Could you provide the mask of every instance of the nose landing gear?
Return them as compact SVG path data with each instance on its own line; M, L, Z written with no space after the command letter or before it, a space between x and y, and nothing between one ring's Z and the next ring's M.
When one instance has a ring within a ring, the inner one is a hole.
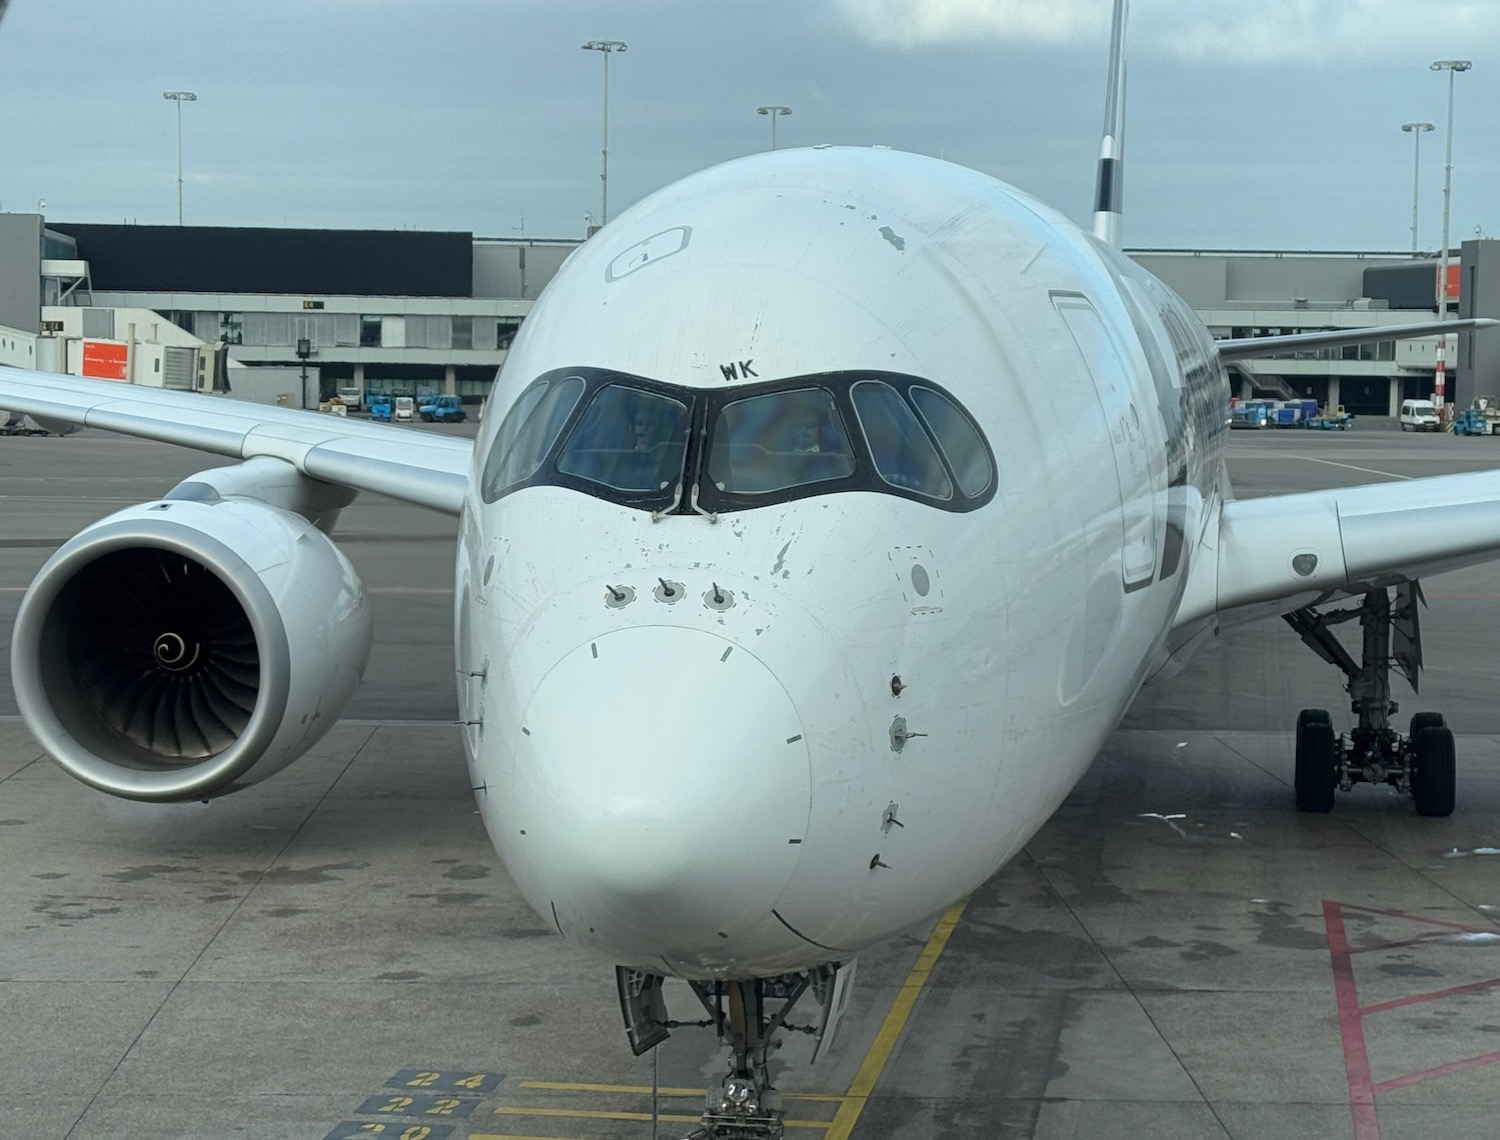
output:
M776 1035L784 1031L805 1033L818 1037L815 1062L831 1044L848 999L855 963L832 963L803 973L744 980L688 982L709 1018L691 1023L668 1020L662 992L663 976L617 966L617 987L632 1049L638 1057L668 1038L670 1029L688 1025L714 1028L731 1053L729 1070L720 1083L707 1091L703 1119L683 1140L785 1140L781 1095L772 1085L768 1059L780 1045ZM810 991L822 1011L818 1026L795 1026L785 1020L799 1000Z
M1394 601L1388 588L1367 592L1359 606L1322 612L1310 605L1284 618L1318 656L1344 670L1356 725L1349 733L1336 737L1327 710L1307 708L1299 714L1296 733L1295 789L1297 809L1306 812L1330 812L1336 790L1349 791L1357 782L1385 783L1412 795L1418 815L1447 816L1455 809L1456 773L1453 735L1440 713L1418 712L1411 718L1409 734L1402 736L1390 723L1399 706L1390 699L1389 669L1395 663L1416 692L1422 662L1417 604L1423 601L1419 584L1412 580L1394 588ZM1333 625L1358 618L1363 636L1361 659L1357 664L1331 630Z

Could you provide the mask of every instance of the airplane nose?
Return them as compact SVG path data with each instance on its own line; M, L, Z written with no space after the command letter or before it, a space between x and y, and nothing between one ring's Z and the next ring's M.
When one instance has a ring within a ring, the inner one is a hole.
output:
M748 650L714 633L689 628L654 626L612 631L570 652L546 675L525 712L517 751L515 816L532 874L566 935L606 950L621 962L700 960L750 925L765 921L797 864L810 813L810 764L802 725L792 700L770 669Z

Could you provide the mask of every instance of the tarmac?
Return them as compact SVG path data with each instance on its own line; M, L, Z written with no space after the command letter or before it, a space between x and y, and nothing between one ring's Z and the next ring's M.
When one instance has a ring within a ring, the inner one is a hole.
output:
M1407 798L1367 787L1341 797L1330 816L1299 815L1292 804L1292 728L1298 708L1321 705L1348 726L1339 677L1277 620L1236 630L1205 650L1182 677L1146 689L1081 784L1020 857L939 923L861 958L853 1003L831 1057L809 1067L807 1039L792 1036L782 1055L792 1137L872 1140L959 1137L1052 1140L1480 1140L1500 1134L1500 586L1493 566L1428 580L1422 697L1395 681L1401 712L1441 710L1459 737L1458 809L1450 819L1417 818ZM376 597L378 631L370 669L344 720L302 761L263 785L207 805L150 806L113 800L73 782L41 754L0 688L0 1136L41 1140L327 1140L378 1135L415 1140L641 1140L682 1136L723 1062L708 1030L680 1030L652 1056L634 1059L626 1044L609 965L571 947L525 905L487 842L470 799L456 726L451 639L453 521L367 495L344 513L340 539ZM66 438L0 439L0 632L7 635L27 582L53 549L87 523L222 460L91 431ZM1231 476L1241 496L1500 466L1500 440L1405 435L1364 419L1350 432L1244 432L1231 437ZM674 1015L694 1016L685 992L670 994Z

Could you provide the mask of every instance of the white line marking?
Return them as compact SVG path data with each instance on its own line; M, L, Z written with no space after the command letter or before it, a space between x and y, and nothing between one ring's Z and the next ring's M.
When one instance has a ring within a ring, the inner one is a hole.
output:
M1234 460L1255 458L1278 459L1294 459L1334 466L1364 473L1378 475L1397 480L1412 480L1414 476L1404 475L1292 453L1259 453L1254 455L1234 456Z

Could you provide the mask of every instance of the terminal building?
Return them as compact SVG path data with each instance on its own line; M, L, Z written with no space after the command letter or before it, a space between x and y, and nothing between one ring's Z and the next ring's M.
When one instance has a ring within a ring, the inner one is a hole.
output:
M0 213L0 363L181 388L227 391L237 398L312 407L340 390L420 397L448 393L473 404L483 401L531 304L578 242L481 238L470 233L78 224ZM1433 320L1439 264L1433 254L1151 250L1129 251L1132 257L1190 302L1216 337L1240 337ZM1393 415L1402 399L1432 395L1436 338L1306 352L1235 368L1236 395L1307 397L1363 415ZM1500 240L1466 241L1450 265L1446 298L1449 316L1500 316ZM1500 395L1500 336L1449 335L1447 398L1461 408L1478 395Z

